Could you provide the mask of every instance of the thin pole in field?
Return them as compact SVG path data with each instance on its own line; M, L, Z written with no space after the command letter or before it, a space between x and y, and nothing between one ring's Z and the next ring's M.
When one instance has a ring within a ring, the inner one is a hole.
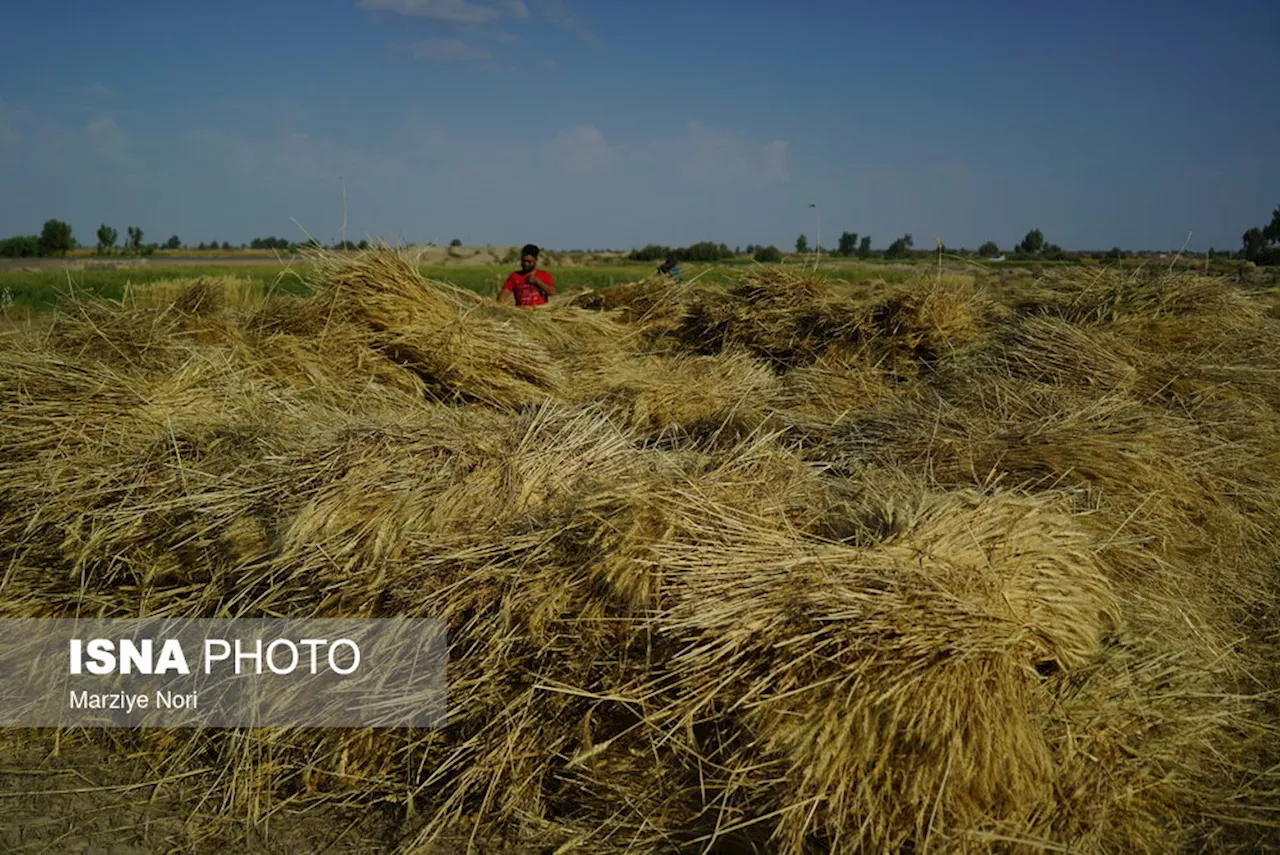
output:
M809 207L815 209L816 227L816 240L815 245L814 268L816 271L820 259L821 245L821 236L820 213L819 204L810 202Z
M347 221L347 201L345 187L345 180L344 176L339 176L339 179L341 187L343 212L340 241L344 251L346 247Z

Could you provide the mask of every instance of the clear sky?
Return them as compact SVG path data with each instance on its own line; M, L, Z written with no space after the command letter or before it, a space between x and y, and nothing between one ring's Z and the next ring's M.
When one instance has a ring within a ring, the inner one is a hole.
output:
M1178 248L1191 231L1190 249L1238 248L1246 228L1267 223L1280 198L1280 2L1129 2L761 2L757 0L230 0L199 2L7 2L0 57L0 236L36 233L47 218L68 219L81 243L92 244L97 225L141 226L147 240L244 242L255 236L305 237L293 220L325 243L340 236L346 185L348 237L504 245L532 241L554 248L626 248L651 243L773 243L788 249L801 231L816 238L815 202L826 246L843 230L871 234L877 248L908 232L917 247L1015 243L1032 227L1065 248Z

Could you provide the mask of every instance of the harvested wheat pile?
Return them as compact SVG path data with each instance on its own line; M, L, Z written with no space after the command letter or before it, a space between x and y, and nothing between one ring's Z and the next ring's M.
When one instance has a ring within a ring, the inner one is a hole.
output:
M222 821L267 824L281 806L344 804L385 811L401 851L766 852L1252 852L1271 846L1277 834L1280 546L1280 323L1224 282L1186 275L1135 278L1081 270L1008 293L961 278L927 278L856 299L844 287L778 270L753 271L726 289L656 280L585 294L534 312L508 308L423 278L404 257L385 249L349 257L320 255L311 297L245 301L232 283L198 280L128 305L89 300L56 319L49 333L0 338L0 616L434 616L449 626L449 721L439 730L126 731L110 743L160 776L207 769L208 806Z

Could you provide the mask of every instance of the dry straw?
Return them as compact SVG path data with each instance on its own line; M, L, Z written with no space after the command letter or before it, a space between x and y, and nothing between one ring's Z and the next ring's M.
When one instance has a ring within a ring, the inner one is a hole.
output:
M783 271L753 271L726 289L653 280L580 295L536 312L501 306L423 277L405 257L385 249L353 256L317 255L311 297L246 298L232 280L197 280L115 302L73 302L45 329L0 338L0 615L433 616L450 628L450 717L440 731L141 731L115 736L111 747L163 777L199 773L212 823L191 830L192 845L246 819L267 832L279 810L332 804L386 810L400 851L1142 852L1263 851L1277 835L1277 526L1280 521L1280 324L1227 282L1183 274L1055 273L1028 287L935 276L866 294Z

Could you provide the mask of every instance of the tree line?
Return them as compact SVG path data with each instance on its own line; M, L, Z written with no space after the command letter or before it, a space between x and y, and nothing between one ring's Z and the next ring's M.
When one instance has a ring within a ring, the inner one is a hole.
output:
M142 228L128 225L123 243L116 228L103 224L96 231L95 253L100 256L119 255L148 256L161 249L173 251L184 249L203 251L244 249L295 252L303 249L321 247L318 241L297 242L273 236L253 238L250 242L234 246L228 241L202 242L195 246L186 245L179 236L173 235L163 242L145 242ZM0 257L14 258L58 257L80 248L69 223L56 219L51 219L45 222L39 235L16 236L0 240ZM337 241L329 248L337 250L364 250L370 248L367 240L355 241Z
M1106 251L1068 251L1046 239L1041 229L1031 229L1009 252L1003 252L995 241L987 241L975 250L941 247L946 254L974 256L985 259L1068 261L1090 258L1114 260L1159 254L1155 252L1137 252L1115 247ZM1248 229L1242 237L1242 248L1238 251L1219 250L1211 247L1207 252L1185 252L1188 257L1237 258L1261 264L1280 265L1280 206L1276 207L1268 226ZM913 237L909 233L895 239L883 250L873 249L871 236L846 231L841 233L837 245L832 251L818 246L816 251L839 257L874 258L922 258L932 256L936 250L913 251ZM795 252L802 255L810 251L807 236L802 233L795 242Z
M1032 229L1006 254L991 240L974 250L941 248L948 254L1015 260L1071 261L1089 257L1116 260L1143 255L1116 247L1104 252L1069 252L1046 240L1040 228ZM39 235L16 236L0 240L0 257L17 258L62 256L79 246L68 223L57 219L46 220ZM141 227L127 226L125 242L117 249L119 232L104 223L96 230L96 254L150 255L157 250L194 249L200 251L237 249L229 241L210 241L191 248L175 234L162 243L145 243ZM1277 206L1268 225L1249 229L1242 235L1242 248L1237 253L1210 248L1207 253L1187 252L1187 256L1217 258L1241 258L1259 264L1280 265L1280 206ZM935 250L915 250L911 233L895 238L884 250L873 249L871 236L843 230L833 251L817 246L813 251L839 257L903 259L930 257ZM742 248L708 240L677 248L652 243L630 253L629 258L635 261L660 261L672 256L684 262L715 262L742 256ZM237 248L291 252L323 246L318 241L294 242L273 236L255 238ZM760 262L781 262L783 253L774 245L747 245L745 254ZM335 241L330 249L353 251L368 249L368 240L355 241ZM807 236L802 233L795 242L795 252L802 256L810 251ZM454 239L449 246L461 245L460 239Z

